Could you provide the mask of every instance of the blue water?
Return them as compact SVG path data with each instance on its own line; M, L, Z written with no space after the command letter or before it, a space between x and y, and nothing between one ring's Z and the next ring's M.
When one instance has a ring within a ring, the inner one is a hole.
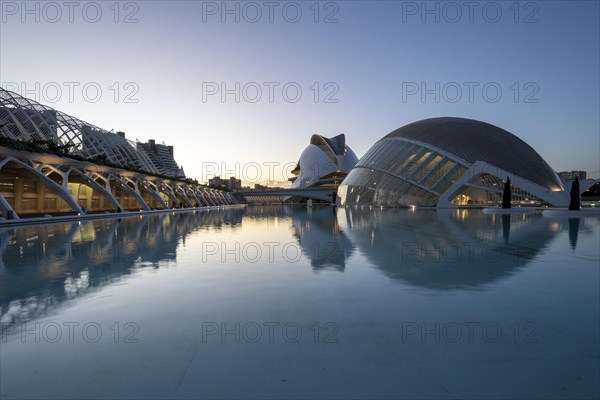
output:
M217 211L191 212L0 229L0 295L2 338L0 345L0 395L4 398L296 398L599 398L600 366L600 217L571 218L536 215L485 215L479 211L385 210L257 206Z

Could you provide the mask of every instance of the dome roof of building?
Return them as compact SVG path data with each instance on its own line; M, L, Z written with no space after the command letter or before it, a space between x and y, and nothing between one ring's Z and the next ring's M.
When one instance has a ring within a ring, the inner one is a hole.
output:
M351 148L346 145L344 133L331 138L327 138L317 134L311 136L310 144L303 151L301 155L297 166L292 173L300 175L294 180L293 187L305 187L318 184L321 179L339 171L346 173L353 168L358 161L358 158Z
M516 136L505 130L491 124L475 120L452 117L440 117L417 121L404 126L388 134L383 138L402 138L421 142L435 147L471 163L478 161L483 161L552 190L561 190L562 186L560 180L555 172L533 148Z
M330 153L334 156L344 155L346 147L345 144L345 134L341 134L336 136L332 138L326 138L323 136L317 134L313 134L311 138L310 143L322 149L325 153Z

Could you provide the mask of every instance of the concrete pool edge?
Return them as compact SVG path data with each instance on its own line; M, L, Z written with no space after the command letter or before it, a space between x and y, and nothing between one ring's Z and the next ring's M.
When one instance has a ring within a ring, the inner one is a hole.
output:
M0 220L0 229L6 227L17 227L31 225L39 225L66 222L73 222L90 220L103 219L126 218L137 216L162 214L169 213L179 213L183 212L198 211L204 212L214 210L221 210L235 208L241 208L246 206L246 204L237 204L233 205L227 205L204 207L181 208L175 209L168 209L141 211L126 211L118 213L113 212L109 213L75 215L53 216L43 217L23 218L11 220Z

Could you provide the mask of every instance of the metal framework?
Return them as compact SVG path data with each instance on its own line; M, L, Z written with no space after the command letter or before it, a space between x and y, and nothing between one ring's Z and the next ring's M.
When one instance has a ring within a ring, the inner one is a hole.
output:
M115 134L11 92L0 88L0 137L22 142L52 144L55 149L61 149L65 155L36 152L3 147L0 156L0 218L19 219L20 214L49 214L67 212L83 213L88 212L120 212L128 210L139 211L157 209L207 207L240 204L240 198L225 192L178 180L185 176L174 160L172 147L165 145L136 143L126 139L121 132Z
M0 135L16 140L30 142L48 141L64 148L71 154L80 156L93 160L102 160L126 169L137 169L156 175L159 171L147 154L137 143L127 140L124 136L110 132L64 113L43 105L12 92L0 88L0 123L2 129Z

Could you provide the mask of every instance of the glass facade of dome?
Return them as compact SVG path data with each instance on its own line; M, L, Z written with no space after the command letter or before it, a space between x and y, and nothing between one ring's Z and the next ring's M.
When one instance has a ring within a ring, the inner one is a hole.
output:
M362 205L395 207L410 206L495 205L500 202L505 177L509 176L513 183L513 201L531 205L562 204L564 200L562 185L557 175L529 145L510 133L487 123L459 118L434 118L413 123L399 129L381 139L362 157L343 182L338 191L340 205Z

